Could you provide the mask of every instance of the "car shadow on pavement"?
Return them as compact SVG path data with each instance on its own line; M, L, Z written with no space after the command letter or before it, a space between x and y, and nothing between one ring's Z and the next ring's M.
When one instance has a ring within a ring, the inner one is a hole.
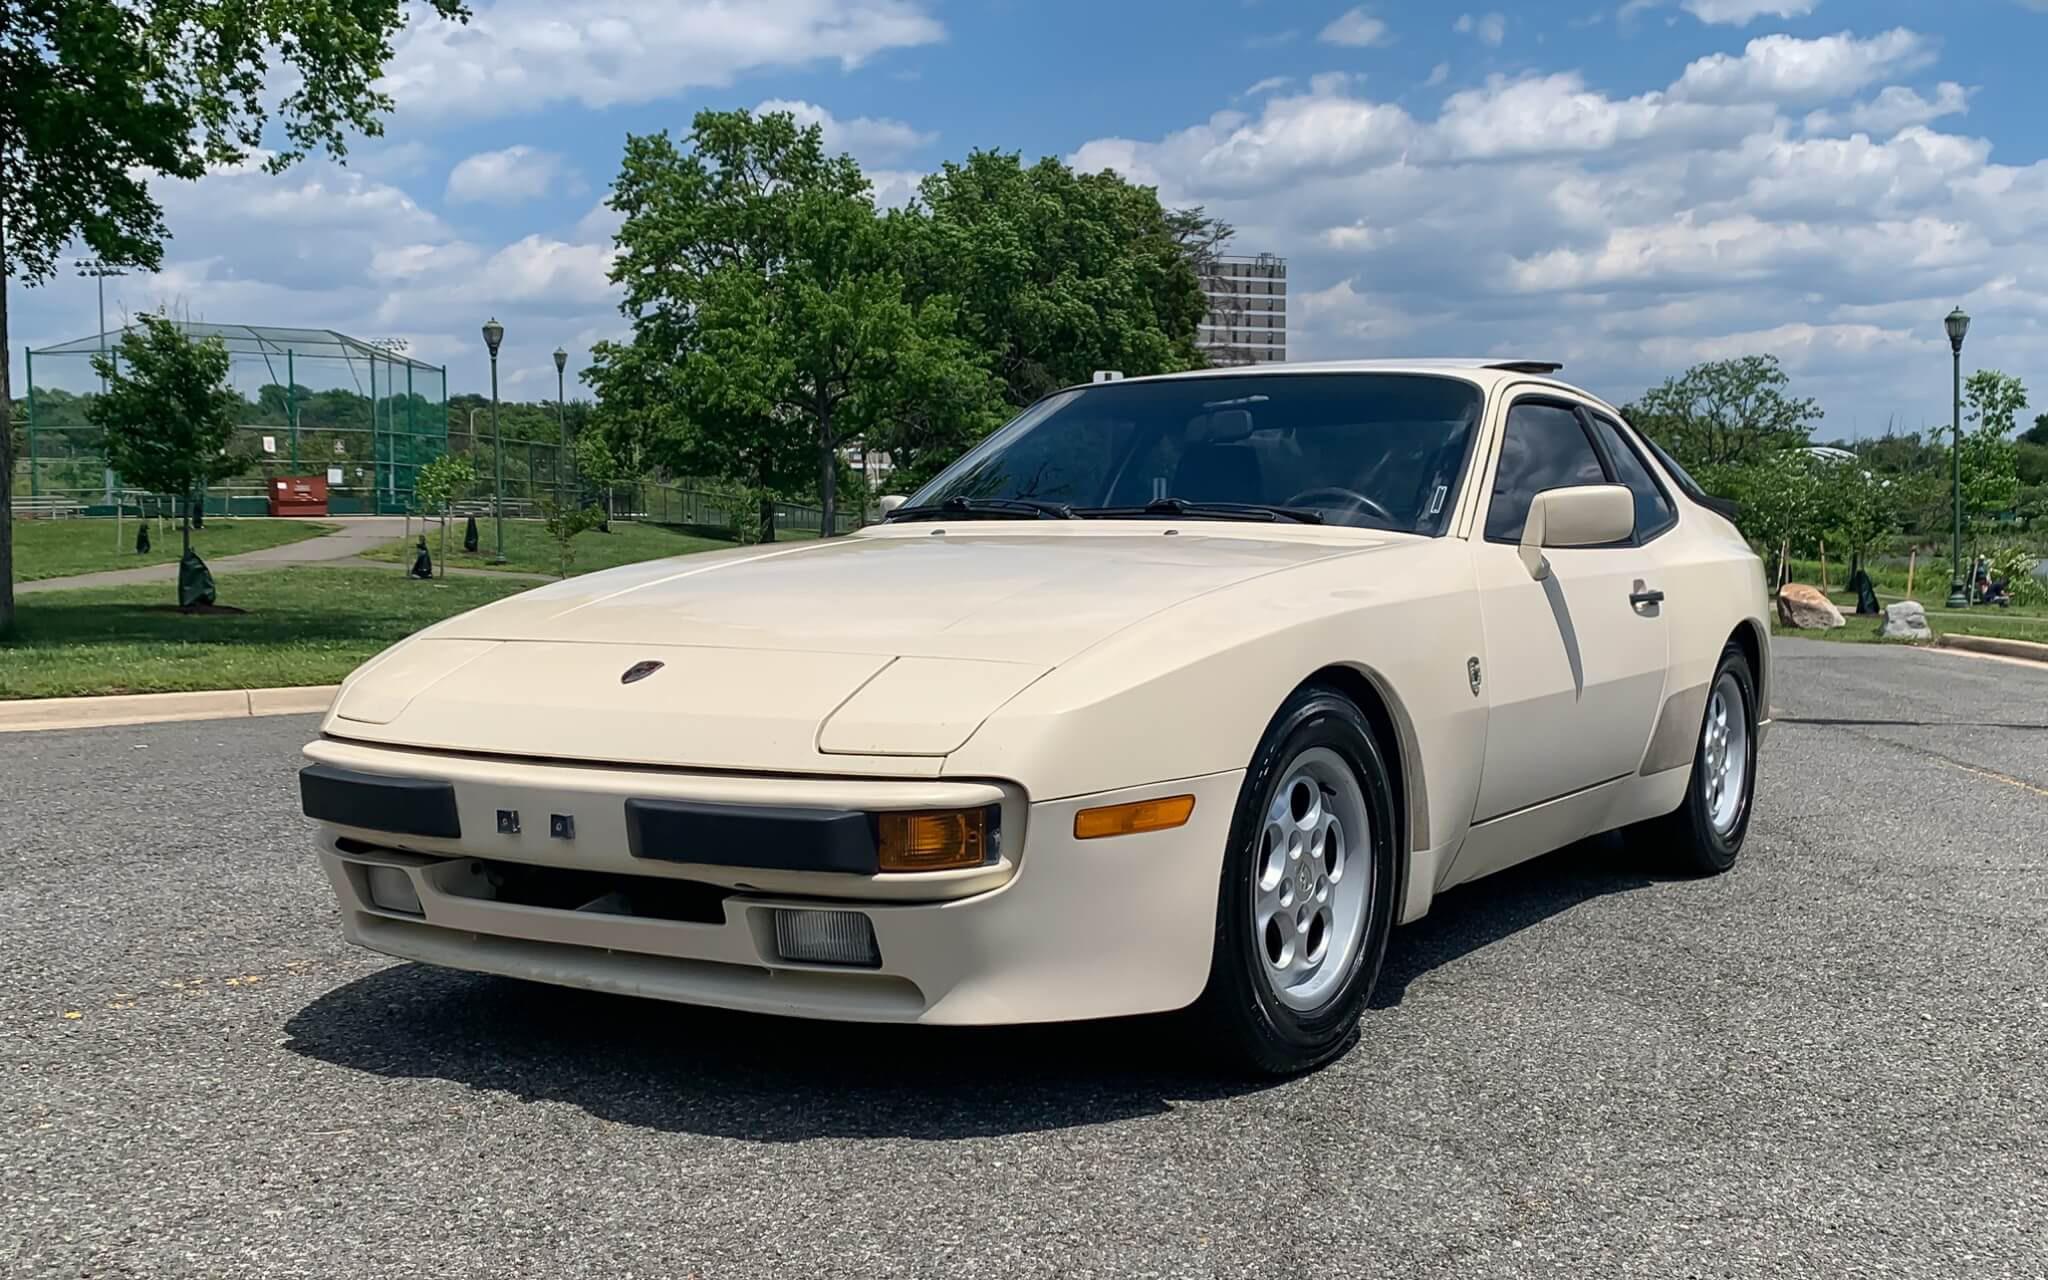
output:
M1038 1132L1166 1113L1179 1102L1225 1097L1275 1084L1205 1074L1176 1019L1153 1018L1012 1028L969 1029L817 1022L698 1008L402 963L330 991L289 1019L287 1049L344 1067L399 1078L437 1078L539 1101L563 1101L605 1120L659 1130L764 1142L836 1137L940 1139Z
M1179 1103L1236 1096L1281 1084L1219 1074L1180 1018L1160 1017L1012 1028L958 1029L813 1022L690 1007L400 963L328 992L289 1019L287 1049L314 1059L393 1078L437 1078L535 1101L564 1101L602 1119L639 1127L761 1142L789 1142L825 1137L945 1139L1046 1131L1167 1113ZM1609 839L1576 845L1443 897L1425 920L1396 932L1373 1004L1389 1010L1421 976L1593 898L1653 884L1638 854Z
M1592 900L1645 887L1673 878L1655 869L1654 854L1612 832L1565 847L1438 896L1424 919L1395 931L1371 1005L1375 1010L1399 1006L1411 982L1467 955Z

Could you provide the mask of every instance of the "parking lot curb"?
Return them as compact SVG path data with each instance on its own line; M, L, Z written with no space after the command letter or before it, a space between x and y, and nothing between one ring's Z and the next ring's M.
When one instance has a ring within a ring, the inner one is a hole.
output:
M2048 663L2048 644L2011 639L1951 634L1943 633L1935 643L1939 647L2025 660Z
M325 712L339 689L337 685L318 686L0 701L0 733Z

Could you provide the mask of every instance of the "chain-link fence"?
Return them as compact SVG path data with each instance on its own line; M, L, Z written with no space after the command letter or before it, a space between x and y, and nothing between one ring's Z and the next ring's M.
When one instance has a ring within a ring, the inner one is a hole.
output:
M231 453L245 461L242 469L206 491L205 508L211 514L263 514L277 479L320 476L328 482L330 511L336 514L400 512L410 507L414 471L449 446L445 369L331 330L180 322L194 339L220 338L231 354L229 385L241 401ZM110 514L124 486L108 467L103 435L87 414L102 385L91 358L103 353L116 362L124 329L26 352L25 450L12 483L19 496L74 505L85 514Z

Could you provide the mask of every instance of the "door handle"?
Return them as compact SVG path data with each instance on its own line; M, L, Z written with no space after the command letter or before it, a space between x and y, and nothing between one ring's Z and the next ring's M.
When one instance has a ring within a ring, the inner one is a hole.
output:
M1628 597L1633 608L1662 604L1665 598L1663 590L1646 588L1639 580Z

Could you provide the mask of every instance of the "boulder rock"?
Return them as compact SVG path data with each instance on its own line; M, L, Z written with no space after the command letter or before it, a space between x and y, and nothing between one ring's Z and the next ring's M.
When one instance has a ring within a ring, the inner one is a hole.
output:
M1887 605L1879 633L1880 637L1922 640L1932 639L1933 635L1926 619L1924 606L1916 601L1906 600Z
M1802 629L1830 629L1843 627L1845 622L1839 609L1817 588L1807 584L1789 583L1780 590L1777 600L1780 619L1787 626Z

